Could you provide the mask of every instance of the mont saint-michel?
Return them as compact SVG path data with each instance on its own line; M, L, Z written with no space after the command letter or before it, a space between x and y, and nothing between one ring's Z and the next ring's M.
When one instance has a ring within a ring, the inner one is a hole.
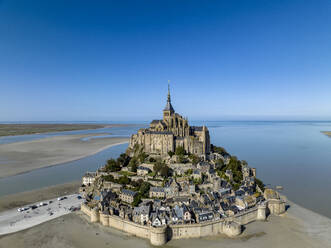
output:
M268 215L282 215L285 211L285 202L275 190L265 187L262 181L258 179L256 169L249 166L245 160L241 160L230 154L223 148L211 144L208 128L204 126L191 126L187 119L176 113L171 101L169 88L162 119L152 121L149 128L140 129L137 133L132 135L127 150L116 159L109 159L105 165L94 172L88 172L83 176L80 191L85 200L81 205L81 210L89 217L91 222L99 222L104 226L117 229L139 237L149 239L152 245L163 245L172 239L195 238L221 234L231 237L239 236L244 230L244 226L255 221L265 221Z

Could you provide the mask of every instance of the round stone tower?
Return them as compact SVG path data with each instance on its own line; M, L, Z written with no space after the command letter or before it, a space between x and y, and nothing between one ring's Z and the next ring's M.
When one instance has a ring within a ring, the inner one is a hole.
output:
M230 237L234 237L240 235L242 231L242 226L239 224L235 222L224 222L223 225L223 233L228 236Z
M265 221L266 219L266 205L267 204L263 203L259 205L258 204L257 216L257 220L261 221Z
M164 245L167 241L167 227L151 227L150 230L150 240L151 244L155 246L159 246Z

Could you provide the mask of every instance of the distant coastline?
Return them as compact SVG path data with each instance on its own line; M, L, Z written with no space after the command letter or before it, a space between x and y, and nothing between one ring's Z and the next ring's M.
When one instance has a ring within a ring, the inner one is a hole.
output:
M331 131L322 131L320 132L326 135L331 138Z
M59 123L55 124L36 123L30 124L22 124L15 123L11 124L0 124L0 137L5 136L25 135L34 134L48 133L55 132L74 131L83 130L90 130L104 128L119 127L123 127L131 125L129 124L64 124L66 123L60 124Z

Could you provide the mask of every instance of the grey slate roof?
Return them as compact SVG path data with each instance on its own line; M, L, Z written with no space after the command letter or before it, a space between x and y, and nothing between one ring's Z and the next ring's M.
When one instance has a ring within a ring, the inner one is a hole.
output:
M156 124L162 120L154 120L150 123L152 124Z
M122 189L122 194L129 195L133 197L138 193L135 192L130 190L124 189Z
M151 186L150 191L155 192L164 192L164 188L162 187L152 187Z
M190 127L194 130L192 131L202 131L203 129L203 127L201 126L192 126Z
M174 109L170 101L171 100L168 100L164 109L164 111L170 111L174 112Z

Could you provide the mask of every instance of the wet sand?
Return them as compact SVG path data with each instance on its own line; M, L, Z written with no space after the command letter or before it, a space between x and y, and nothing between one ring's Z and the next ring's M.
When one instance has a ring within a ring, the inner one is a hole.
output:
M9 144L4 144L0 145L0 178L11 176L30 171L36 169L63 163L83 158L84 157L92 155L112 146L129 142L127 138L101 138L91 139L84 141L81 139L91 136L106 135L104 134L86 134L82 135L67 135L51 137L37 140L11 143Z
M202 248L200 247L220 248L224 247L231 248L254 248L258 247L265 248L291 248L295 247L308 248L331 247L330 232L331 234L331 220L291 203L291 206L286 214L281 217L270 216L267 222L256 222L246 225L244 233L238 238L233 239L222 236L212 237L197 239L172 240L163 247L175 248L179 247ZM147 240L134 237L111 228L106 228L98 224L89 223L86 216L79 212L69 214L39 225L29 229L12 234L0 236L0 248L5 247L53 247L80 248L96 247L100 248L109 247L115 248L126 247L138 248L143 247L152 247ZM311 222L312 219L316 219L316 221Z
M56 198L60 196L71 194L78 193L80 185L81 185L81 181L75 181L77 182L72 182L64 184L57 185L36 190L19 193L5 196L0 198L0 212L11 209L21 207L24 205L32 204L32 203L44 201L52 198Z

